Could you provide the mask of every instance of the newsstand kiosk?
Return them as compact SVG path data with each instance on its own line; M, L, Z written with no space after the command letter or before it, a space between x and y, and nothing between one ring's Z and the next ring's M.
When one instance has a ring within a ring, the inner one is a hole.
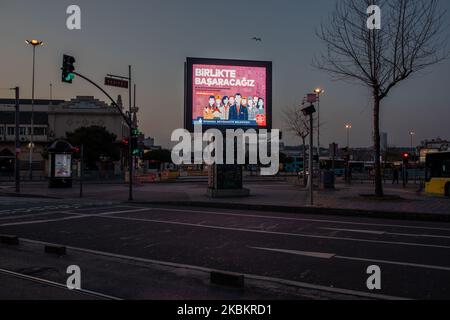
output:
M72 183L73 179L72 174L72 164L73 146L69 142L62 140L57 140L50 146L48 150L49 156L49 188L72 188Z

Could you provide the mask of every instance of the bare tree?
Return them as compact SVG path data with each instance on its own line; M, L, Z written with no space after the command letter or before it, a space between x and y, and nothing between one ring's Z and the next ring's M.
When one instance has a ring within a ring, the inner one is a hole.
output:
M413 74L441 61L449 57L446 44L444 17L446 13L440 6L440 0L338 0L334 13L330 16L329 23L322 25L316 35L327 45L327 52L313 62L317 67L330 73L335 79L359 82L371 90L373 102L373 133L375 172L375 194L380 197L384 195L382 185L379 118L381 101L386 98L393 88ZM368 27L369 17L374 12L368 12L368 7L376 4L381 10L381 29L374 29Z
M303 161L304 179L303 183L306 187L307 181L307 177L305 173L306 153L306 138L310 135L309 123L307 118L302 112L300 107L293 106L295 107L286 108L283 113L284 120L286 124L286 129L290 132L294 134L301 139L302 143Z

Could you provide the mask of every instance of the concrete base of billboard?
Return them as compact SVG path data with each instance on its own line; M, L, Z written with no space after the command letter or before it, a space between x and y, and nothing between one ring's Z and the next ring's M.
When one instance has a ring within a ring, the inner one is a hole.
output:
M208 188L207 193L208 196L212 198L234 198L249 197L250 195L250 190L245 188L239 189L218 189Z

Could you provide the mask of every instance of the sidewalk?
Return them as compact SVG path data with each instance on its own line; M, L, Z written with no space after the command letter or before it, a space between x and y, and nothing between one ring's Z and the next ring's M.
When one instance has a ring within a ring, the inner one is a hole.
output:
M418 192L418 185L411 185L405 189L400 186L385 184L385 193L393 198L386 200L375 200L361 195L373 194L373 184L337 185L336 190L330 191L314 191L315 205L311 207L309 203L308 193L304 188L281 181L264 181L262 182L248 182L245 187L251 189L251 196L247 198L212 199L206 196L206 183L199 182L191 183L167 183L138 185L134 186L134 201L142 203L156 203L189 206L215 207L295 212L320 213L373 216L381 218L396 218L450 221L450 199L426 195ZM90 199L116 201L128 201L128 186L124 184L97 185L90 184L84 186L84 197ZM79 190L77 184L71 189L48 189L46 184L37 183L35 184L23 184L21 195L73 199L79 198ZM0 194L14 196L13 187L7 188L3 186L0 190Z

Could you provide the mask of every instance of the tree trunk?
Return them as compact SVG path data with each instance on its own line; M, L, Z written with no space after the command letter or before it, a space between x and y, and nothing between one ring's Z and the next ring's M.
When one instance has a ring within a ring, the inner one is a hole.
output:
M304 138L302 138L303 148L303 184L306 188L307 184L307 181L308 179L306 175L306 139Z
M375 195L378 197L384 197L382 178L381 163L380 157L381 159L380 130L379 122L380 108L380 101L379 90L375 87L374 92L373 100L374 98L373 121L374 130L373 137L374 146L375 178Z

